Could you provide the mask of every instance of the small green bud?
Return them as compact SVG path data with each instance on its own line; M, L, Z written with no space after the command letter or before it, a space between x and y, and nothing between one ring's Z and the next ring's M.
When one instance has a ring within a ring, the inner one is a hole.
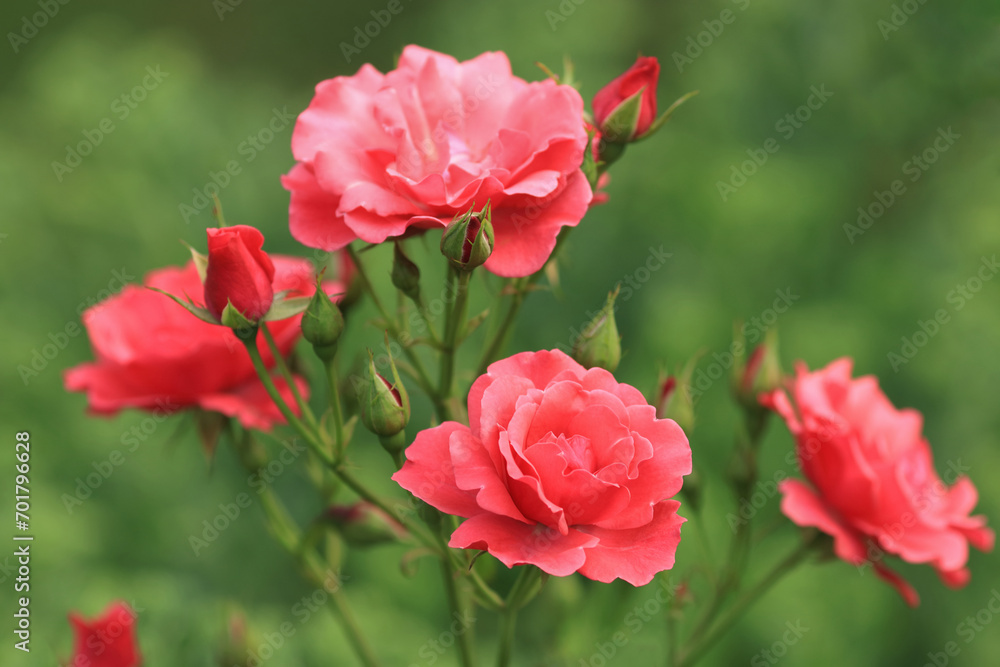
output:
M369 377L359 397L361 405L361 419L365 426L376 435L385 437L395 435L404 429L410 417L410 402L391 355L389 356L392 373L392 383L376 371L373 354L369 351Z
M775 329L769 329L765 336L765 340L752 351L748 359L744 362L742 355L737 357L731 380L733 393L737 400L744 408L754 411L763 410L759 402L760 395L780 388L783 376L778 351L777 333ZM745 349L740 332L736 337L738 344L737 349Z
M323 290L318 282L316 290L303 314L301 326L303 336L313 347L316 354L325 361L332 359L336 352L337 344L345 325L343 316L336 304Z
M621 345L614 314L615 308L614 304L619 292L619 287L618 286L609 294L605 305L592 321L586 326L573 347L573 357L586 368L600 367L612 372L617 368L621 357Z
M407 257L402 248L401 244L397 242L394 246L394 258L391 276L392 284L414 302L418 301L420 290L420 272L418 266Z
M471 209L464 214L453 219L443 233L440 246L441 251L453 266L459 270L470 271L485 263L492 253L494 245L494 232L492 224L490 203L488 202L478 214Z

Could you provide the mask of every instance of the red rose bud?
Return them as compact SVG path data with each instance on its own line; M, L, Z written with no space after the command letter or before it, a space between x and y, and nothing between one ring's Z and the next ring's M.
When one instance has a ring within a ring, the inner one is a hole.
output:
M339 534L348 545L359 547L367 547L389 542L397 541L406 536L406 531L400 523L372 504L365 502L359 502L349 505L333 505L325 512L325 518L333 524Z
M737 359L733 369L733 392L739 402L745 407L754 411L763 409L759 402L760 395L770 392L780 387L783 375L778 354L777 335L776 330L772 329L767 332L764 341L753 350L744 364L742 357ZM741 336L737 339L742 340Z
M456 269L470 271L486 262L492 253L494 245L494 232L491 220L491 210L489 201L480 212L474 212L472 208L464 214L453 219L443 232L440 248L442 253Z
M334 302L324 291L321 283L317 282L316 289L301 319L301 329L304 337L313 347L314 351L321 360L328 362L336 355L337 343L344 329L345 323L342 313Z
M695 421L693 402L691 397L689 384L690 374L685 377L683 371L680 378L672 375L668 376L660 382L657 399L655 403L657 418L662 419L673 419L685 432L689 432L693 429Z
M138 667L142 662L135 636L135 621L136 615L128 605L123 602L115 602L108 607L104 614L92 620L87 620L75 613L70 613L69 619L75 633L74 653L68 667Z
M653 57L639 57L635 63L624 73L609 83L594 96L592 104L595 121L600 130L605 141L615 144L623 144L636 140L648 131L656 119L657 109L656 94L660 68L657 59Z
M274 300L273 282L275 271L271 258L262 250L264 238L260 231L250 226L238 225L233 227L207 229L208 245L208 263L204 285L205 305L209 312L221 322L228 303L249 322L259 322L269 311Z
M585 328L573 346L573 358L587 368L600 367L612 372L617 368L621 357L621 349L620 340L614 315L615 307L614 303L620 290L617 286L609 295L604 307Z
M371 431L382 438L388 438L402 432L410 418L410 404L408 395L399 377L394 361L389 357L392 374L392 383L377 372L373 356L369 350L369 378L359 397L361 405L361 419L365 426Z

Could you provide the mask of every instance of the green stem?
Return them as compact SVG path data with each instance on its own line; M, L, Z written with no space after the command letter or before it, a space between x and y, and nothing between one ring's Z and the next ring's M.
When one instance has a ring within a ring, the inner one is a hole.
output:
M474 620L468 607L465 597L459 589L456 579L457 572L446 545L443 541L441 547L445 550L441 558L443 577L450 610L454 619L464 626L457 636L457 640L462 667L474 667L476 663L474 648Z
M290 554L296 557L306 577L326 590L336 611L336 617L339 621L346 636L358 658L365 667L377 667L379 663L370 645L364 636L345 594L338 582L332 589L327 584L324 568L316 564L318 557L313 550L304 551L300 548L301 542L301 531L295 523L281 501L268 485L259 490L262 506L268 526L279 542Z
M334 356L325 363L327 376L329 387L329 402L331 407L334 423L335 446L336 448L334 458L338 460L342 458L347 444L345 441L344 424L336 362L336 357Z
M476 372L476 376L482 375L490 364L497 359L502 351L508 335L516 319L520 309L527 295L544 273L544 267L528 277L515 279L512 283L514 290L510 304L501 323L486 348ZM569 227L564 227L559 234L549 261L555 258L573 228Z
M507 667L510 663L512 651L516 630L517 611L512 609L506 609L500 614L499 637L499 644L496 662L496 667Z
M753 587L744 593L719 619L711 630L697 641L692 640L690 647L683 652L677 667L691 667L709 650L716 645L719 640L757 600L797 566L806 560L814 546L812 539L803 542L788 556L777 565L760 581Z
M268 327L264 324L260 328L275 361L276 366L290 389L301 413L307 422L314 430L318 430L318 422L308 404L303 398L293 377Z
M522 567L518 577L508 594L505 602L505 606L500 615L499 640L496 663L496 667L507 667L510 663L516 631L517 611L527 604L537 591L536 586L543 572L536 567L528 565Z
M438 394L445 412L441 416L443 420L449 420L454 418L453 410L451 405L454 380L454 364L459 340L466 318L468 302L468 290L471 272L457 270L449 266L447 277L446 294L454 293L454 301L447 318L442 348Z
M391 336L398 341L401 333L398 325L385 308L377 294L359 257L352 245L347 245L346 251L354 264L363 287L369 295L384 321ZM442 403L436 391L424 364L411 346L399 343L410 362L408 371L422 389L431 399L434 404L439 416L441 416Z

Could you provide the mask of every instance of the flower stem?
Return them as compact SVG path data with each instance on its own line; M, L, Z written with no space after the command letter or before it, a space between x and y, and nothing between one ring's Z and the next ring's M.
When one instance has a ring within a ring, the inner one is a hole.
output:
M446 294L454 292L454 301L446 322L446 327L442 347L441 362L438 393L444 413L440 415L443 420L449 420L454 418L453 399L452 395L454 380L454 364L460 336L465 323L468 303L468 289L471 275L470 271L459 271L449 266L447 277Z
M324 567L317 564L319 558L314 549L303 550L301 531L281 501L268 485L259 490L262 507L268 527L277 540L289 554L295 557L303 571L304 576L327 591L336 612L335 616L338 620L348 640L361 663L366 667L377 667L379 663L368 641L364 636L346 596L338 581L331 587ZM255 469L249 458L240 456L249 472Z
M505 606L500 615L500 636L496 663L496 667L507 667L510 663L516 631L517 612L529 602L538 592L543 572L535 566L523 566L517 579L509 592L505 601Z
M394 318L391 317L378 296L357 252L352 245L347 245L346 251L354 264L364 289L369 295L384 321L391 336L398 341L401 333L400 329ZM399 341L401 346L410 363L406 368L421 388L433 402L440 418L442 410L442 401L435 390L429 374L420 358L410 346ZM401 364L400 368L404 368Z
M336 355L325 363L327 376L329 387L329 402L331 407L334 424L335 448L334 458L338 459L342 458L347 444L345 439L343 413L341 403L336 361Z
M270 331L270 329L264 323L260 328L275 361L276 366L286 383L289 387L302 415L310 426L314 429L318 429L318 422L308 404L303 398L293 377Z
M806 540L799 544L797 548L776 566L761 580L757 584L747 591L719 618L710 631L697 640L692 640L691 644L682 654L676 667L689 667L701 659L752 605L786 575L807 559L814 547L814 540Z

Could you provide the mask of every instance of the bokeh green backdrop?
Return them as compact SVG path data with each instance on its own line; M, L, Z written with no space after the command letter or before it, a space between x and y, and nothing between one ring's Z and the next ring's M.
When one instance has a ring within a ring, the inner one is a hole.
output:
M614 284L643 264L652 245L673 255L618 311L626 355L617 375L645 390L653 387L659 363L679 364L703 348L706 371L727 347L733 319L763 317L781 289L800 297L778 319L786 368L799 358L814 366L851 354L861 373L875 373L894 402L923 410L939 470L963 465L981 489L980 511L997 518L1000 507L1000 413L997 409L1000 280L987 281L959 311L949 293L970 280L1000 245L1000 6L990 0L899 4L899 14L889 0L660 2L625 0L471 2L403 0L403 10L347 63L342 49L386 2L326 3L70 1L34 33L23 23L41 10L37 2L15 0L0 7L4 39L0 96L0 228L2 419L12 467L14 431L33 433L33 653L13 651L10 572L3 569L3 665L51 665L71 652L67 610L95 614L112 598L135 600L148 665L211 665L230 609L241 605L256 633L273 632L311 588L300 582L288 559L266 536L254 507L196 557L187 539L246 487L246 476L223 450L210 471L188 424L178 417L158 425L86 502L69 513L61 500L145 418L136 412L101 421L84 416L84 398L62 391L61 371L91 357L85 336L75 336L38 375L24 381L18 371L120 273L136 281L150 269L184 260L178 238L202 245L207 211L186 220L178 208L232 159L243 169L221 192L228 219L264 229L270 250L306 254L287 233L287 197L277 178L291 166L289 126L250 160L240 144L267 125L275 109L298 113L308 104L314 83L371 62L385 71L404 44L415 42L466 59L486 50L506 50L518 75L538 79L537 60L557 67L565 53L573 57L586 100L639 53L660 57L662 106L691 89L701 91L655 139L632 148L613 172L610 204L593 210L570 240L561 269L561 293L532 295L509 350L563 346ZM753 609L735 633L716 647L706 664L746 664L781 638L788 621L809 629L781 660L787 665L922 665L954 639L962 651L949 664L987 666L1000 658L1000 618L966 642L957 625L983 609L1000 584L995 556L972 553L973 583L958 593L942 587L929 567L899 566L923 595L920 609L908 610L888 586L842 562L799 571ZM387 664L456 664L455 654L419 653L448 624L435 568L425 562L414 579L399 575L397 549L349 556L347 588ZM551 583L551 595L523 618L518 665L601 665L599 648L650 593L572 579ZM735 420L722 380L703 395L691 444L709 487L705 518L720 550L731 500L720 482ZM267 665L352 664L333 620L321 614L303 624ZM658 664L663 640L662 612L649 621L607 664ZM56 176L51 164L109 117L115 128L72 172ZM906 191L853 243L844 228L899 178ZM724 201L717 186L773 136L780 149ZM889 357L941 308L950 318L907 363L893 368ZM950 127L960 137L914 182L903 165ZM806 102L814 85L834 93L790 136L776 124ZM149 65L169 74L126 116L115 100L141 83ZM277 483L301 517L317 510L296 469ZM764 476L783 468L791 438L774 427L765 447ZM389 466L372 441L361 438L359 458L387 492ZM754 571L796 539L794 529L784 524L762 549ZM377 343L378 332L356 319L350 350ZM677 571L701 559L688 525ZM493 620L484 612L479 636L485 652L492 645ZM1 473L4 509L10 507L12 468ZM774 498L760 511L765 522L778 514ZM676 67L674 53L689 50L690 61Z

